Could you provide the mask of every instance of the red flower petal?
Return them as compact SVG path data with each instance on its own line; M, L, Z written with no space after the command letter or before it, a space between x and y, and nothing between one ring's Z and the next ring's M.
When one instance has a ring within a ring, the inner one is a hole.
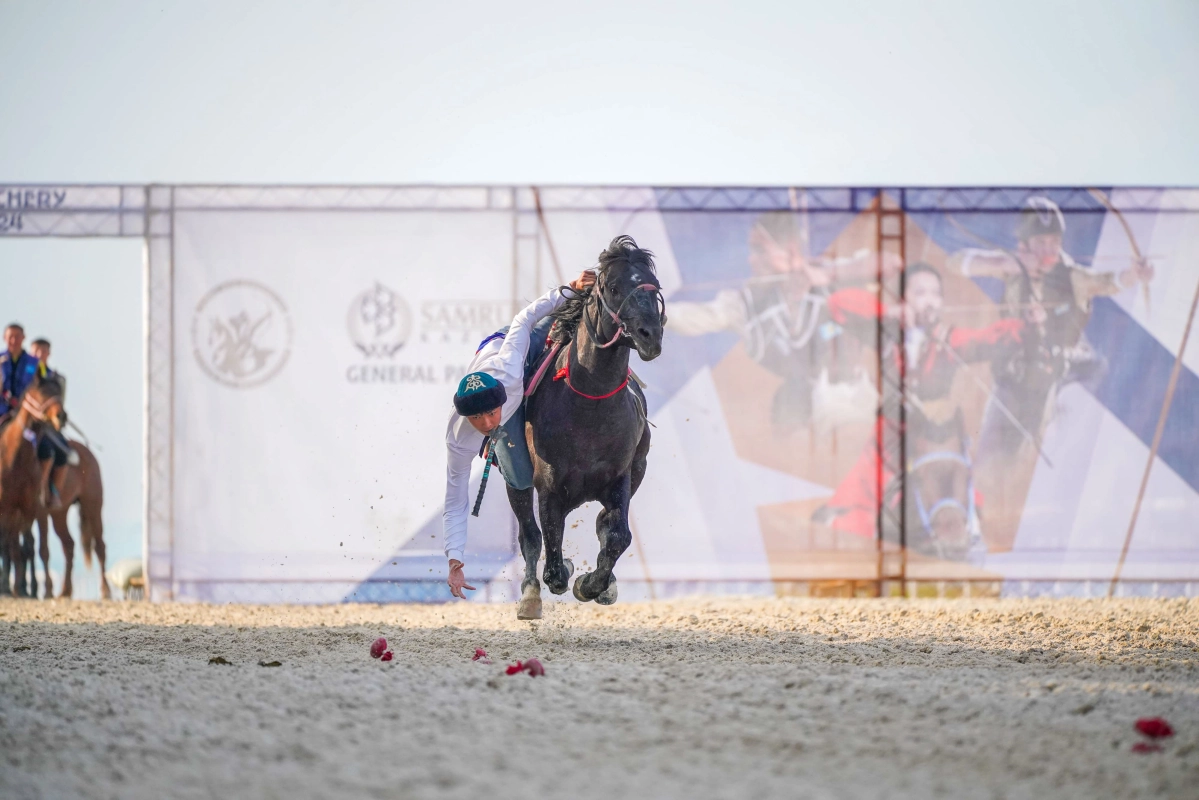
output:
M393 652L389 650L381 654L381 660L385 662L390 662L393 658Z
M489 658L486 651L480 648L475 650L474 655L472 658L472 661L477 661Z
M525 665L519 660L513 665L509 665L506 670L506 675L513 675L521 672L525 669Z
M532 677L545 675L545 669L541 662L536 658L532 658L524 662L524 668L529 674Z
M1143 742L1137 742L1132 746L1131 751L1137 753L1145 753L1162 752L1163 748L1159 745L1155 743Z
M387 642L385 638L381 637L372 643L370 650L370 654L372 658L380 658L387 649Z
M1138 719L1135 724L1136 729L1141 733L1151 738L1162 738L1171 736L1175 733L1167 721L1160 717Z

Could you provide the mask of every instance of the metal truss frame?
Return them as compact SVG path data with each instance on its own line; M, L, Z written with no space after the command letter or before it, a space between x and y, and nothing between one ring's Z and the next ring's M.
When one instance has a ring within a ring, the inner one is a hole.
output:
M338 211L507 211L513 215L512 289L513 306L549 276L542 252L548 252L550 270L561 271L543 218L546 211L636 212L653 208L662 213L795 211L795 187L503 186L264 185L0 184L0 238L139 238L143 240L144 384L143 551L151 600L172 599L176 583L173 561L174 509L174 349L177 332L173 300L175 219L177 212ZM804 189L806 212L875 213L878 253L889 251L903 255L905 214L928 212L1017 212L1030 194L1049 196L1067 213L1107 211L1085 188L1009 187L817 187ZM902 481L905 456L902 364L879 358L879 462ZM878 589L905 580L903 491L898 509L879 509ZM1116 205L1123 213L1199 212L1199 188L1120 188ZM878 299L893 303L903 298L902 276L884 276L880 261ZM880 324L878 350L903 346L902 329Z

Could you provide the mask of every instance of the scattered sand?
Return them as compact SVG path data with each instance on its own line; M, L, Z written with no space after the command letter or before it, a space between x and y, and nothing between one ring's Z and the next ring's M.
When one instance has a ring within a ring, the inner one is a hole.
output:
M523 798L1008 797L1199 797L1199 601L789 600L697 599L613 606L548 604L541 623L519 623L509 605L273 607L0 601L0 796L7 798L315 797ZM1136 717L1164 715L1178 731L1159 754L1134 754ZM504 664L534 655L545 663L546 677L505 676ZM368 646L383 634L396 654L389 664L370 659ZM495 664L471 663L475 647L487 648ZM209 665L219 655L232 665Z

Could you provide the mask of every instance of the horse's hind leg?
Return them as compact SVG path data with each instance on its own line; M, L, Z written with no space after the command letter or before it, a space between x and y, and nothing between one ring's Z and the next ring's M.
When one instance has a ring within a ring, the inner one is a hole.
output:
M54 599L54 589L49 567L50 550L49 545L49 520L44 514L38 517L39 543L39 554L42 562L44 575L44 599Z
M71 598L73 593L73 562L75 545L67 524L67 515L65 510L58 510L51 517L55 533L58 537L63 551L65 566L63 578L63 584L60 597Z
M630 498L636 494L643 480L647 467L647 456L651 440L649 427L645 425L645 429L634 455L631 472L630 490L629 494Z
M624 475L614 483L600 499L605 509L598 515L596 524L600 547L595 571L582 575L575 581L573 592L580 601L596 600L606 605L616 601L615 579L612 573L615 565L619 558L632 542L632 533L628 523L628 510L631 493L630 475Z
M541 619L541 610L540 583L537 578L536 567L542 550L542 534L535 517L533 505L533 488L517 489L506 485L510 505L517 518L519 526L519 543L522 555L525 561L525 570L521 585L522 594L517 613L518 619Z
M101 598L105 600L111 599L111 593L106 574L106 547L103 537L103 527L99 509L81 505L80 513L82 537L87 537L92 542L99 568L99 582Z
M29 596L26 572L26 564L28 560L26 557L23 532L18 532L10 538L15 568L14 596L23 598Z

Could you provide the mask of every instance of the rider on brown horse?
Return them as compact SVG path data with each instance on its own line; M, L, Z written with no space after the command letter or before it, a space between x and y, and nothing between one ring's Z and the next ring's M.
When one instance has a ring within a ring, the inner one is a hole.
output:
M465 599L463 589L474 590L466 581L464 574L464 552L466 547L470 473L472 461L477 455L498 464L506 483L521 490L532 486L533 470L526 442L524 411L524 382L526 359L533 344L544 346L545 330L534 333L534 328L565 303L568 295L556 287L516 314L510 327L489 336L482 342L454 396L455 411L450 416L446 435L447 457L447 483L443 521L445 553L448 559L448 584L454 596ZM580 291L596 282L594 272L585 271L569 285L571 290Z
M53 429L48 429L39 436L37 455L44 471L49 467L48 494L48 508L55 509L61 507L62 503L60 488L64 486L67 466L77 466L81 462L78 455L63 436ZM40 338L32 341L31 348L33 356L37 359L39 371L42 377L57 381L62 390L62 397L65 401L65 391L66 381L63 375L49 367L48 362L51 352L51 345L48 339Z

